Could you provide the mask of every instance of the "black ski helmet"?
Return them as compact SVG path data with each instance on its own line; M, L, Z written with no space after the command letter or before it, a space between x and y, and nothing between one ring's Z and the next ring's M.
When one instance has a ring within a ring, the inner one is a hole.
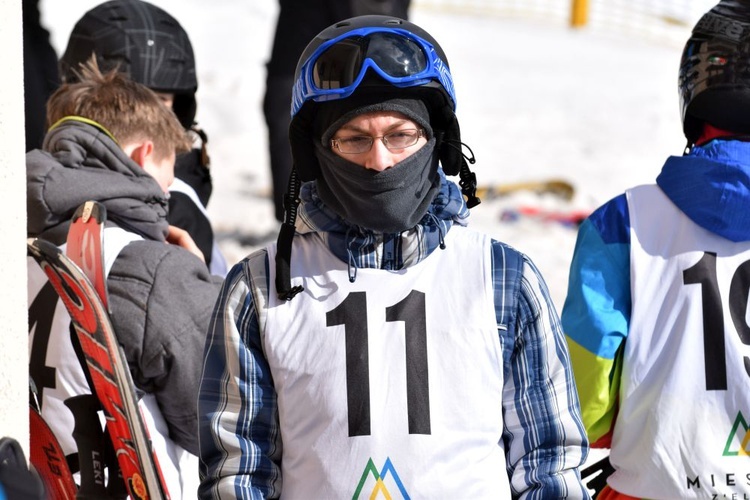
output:
M162 9L142 0L112 0L101 4L88 11L75 25L69 39L67 47L60 61L60 69L63 81L75 81L80 64L86 62L95 52L100 69L107 71L117 67L135 81L157 91L174 93L173 110L183 126L188 129L193 123L196 111L195 93L198 87L193 49L186 32L177 20Z
M277 242L275 286L278 297L289 301L304 288L291 285L290 266L297 208L299 201L299 181L313 181L321 175L313 142L322 138L316 135L315 119L332 100L341 109L341 103L351 102L354 109L391 99L419 99L426 105L442 168L447 175L460 175L460 183L468 208L481 202L476 196L476 178L466 163L474 163L474 158L463 155L458 122L455 113L456 101L452 78L445 53L435 39L419 26L397 17L377 15L365 15L344 20L325 29L310 42L300 57L295 73L289 134L293 163L287 194L284 201L286 211Z
M701 133L703 122L708 122L717 127L734 132L750 134L750 3L746 0L722 0L698 20L682 52L678 81L683 129L689 145L693 145Z
M444 51L433 37L419 26L397 17L377 15L365 15L343 20L323 30L307 46L300 57L296 70L291 112L290 141L295 170L301 181L312 181L321 174L313 148L314 137L312 122L321 106L325 106L327 101L354 98L359 102L380 101L390 98L420 98L427 105L440 152L441 165L447 175L458 175L465 161L461 151L460 129L455 113L456 101L450 69ZM343 88L334 89L331 85L334 78L351 78L351 82L338 82ZM316 64L325 54L326 64ZM330 78L322 83L320 78ZM323 88L316 87L316 80Z

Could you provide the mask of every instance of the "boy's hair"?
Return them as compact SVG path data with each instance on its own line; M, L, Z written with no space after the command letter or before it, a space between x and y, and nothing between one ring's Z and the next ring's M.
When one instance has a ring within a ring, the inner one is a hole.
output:
M160 160L168 157L170 153L179 153L191 150L191 143L185 131L172 111L148 88L129 79L129 77L115 69L102 74L96 61L93 57L80 67L79 81L62 85L49 99L47 105L47 117L49 126L66 117L73 116L83 117L99 124L107 130L121 146L148 139L154 143L155 159Z

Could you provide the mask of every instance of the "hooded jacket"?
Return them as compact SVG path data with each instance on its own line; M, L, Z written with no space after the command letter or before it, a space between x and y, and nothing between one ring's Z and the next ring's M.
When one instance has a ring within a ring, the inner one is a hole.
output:
M528 258L503 243L491 241L492 274L491 279L503 369L502 378L504 423L496 422L506 455L507 471L497 470L496 474L507 474L514 497L525 494L535 498L590 498L576 470L586 458L588 442L583 431L563 337L556 314L540 274ZM273 247L256 252L230 270L216 308L207 340L205 365L199 402L202 481L199 498L277 498L283 494L282 459L284 430L280 425L274 376L294 371L296 367L271 367L265 350L267 337L285 334L260 327L269 304L255 303L255 288L265 289L268 294L276 293L268 274ZM377 233L348 223L325 205L318 195L315 182L302 184L293 255L301 250L300 240L320 242L333 258L347 264L349 281L357 280L357 269L390 271L407 270L442 251L448 231L456 231L456 239L469 235L463 232L469 213L458 186L447 180L440 169L440 188L427 213L415 228L396 234ZM310 409L293 405L298 412L314 411ZM328 478L315 478L316 483L325 484ZM322 286L337 286L324 280Z
M210 276L203 262L186 250L166 243L168 199L154 179L127 156L104 130L86 123L69 121L51 130L45 139L44 149L27 153L27 236L46 239L58 245L64 244L74 210L87 199L102 202L108 211L108 225L116 225L143 238L126 245L115 260L107 280L112 323L128 362L135 385L140 389L155 396L172 438L178 444L193 454L198 454L196 407L203 346L212 306L218 294L221 278Z
M631 324L632 301L631 290L631 225L627 195L622 194L602 205L581 225L571 266L568 291L561 319L570 347L573 365L581 401L582 415L593 446L609 447L618 411L623 345L627 341ZM671 202L696 225L731 242L750 242L750 219L747 215L750 198L750 142L717 139L693 148L687 155L668 157L655 183ZM671 234L671 228L665 227L663 233L679 239L677 234Z

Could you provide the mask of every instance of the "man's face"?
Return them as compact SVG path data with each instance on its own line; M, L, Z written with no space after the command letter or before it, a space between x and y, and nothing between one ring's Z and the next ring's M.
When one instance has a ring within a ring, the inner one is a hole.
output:
M332 138L331 148L337 155L366 168L381 171L388 169L416 152L428 142L422 129L417 123L400 113L393 111L378 111L361 114L349 121L338 129ZM348 152L366 148L371 140L373 144L369 149L361 152ZM404 144L411 144L405 147L397 147ZM384 143L383 137L388 144Z

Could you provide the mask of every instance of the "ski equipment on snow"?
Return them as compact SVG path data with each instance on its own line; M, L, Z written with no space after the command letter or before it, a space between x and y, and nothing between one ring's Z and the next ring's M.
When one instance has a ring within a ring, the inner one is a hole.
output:
M572 199L575 193L575 188L570 182L560 179L545 179L543 180L521 181L517 182L494 184L481 185L477 187L477 196L485 201L491 201L497 198L505 197L521 191L530 191L539 194L545 194L550 193L561 199L568 201Z
M524 219L529 219L544 223L556 223L575 229L591 214L590 210L575 209L569 210L555 209L551 209L538 206L526 205L522 205L517 207L506 208L501 212L500 219L504 222L515 222Z

